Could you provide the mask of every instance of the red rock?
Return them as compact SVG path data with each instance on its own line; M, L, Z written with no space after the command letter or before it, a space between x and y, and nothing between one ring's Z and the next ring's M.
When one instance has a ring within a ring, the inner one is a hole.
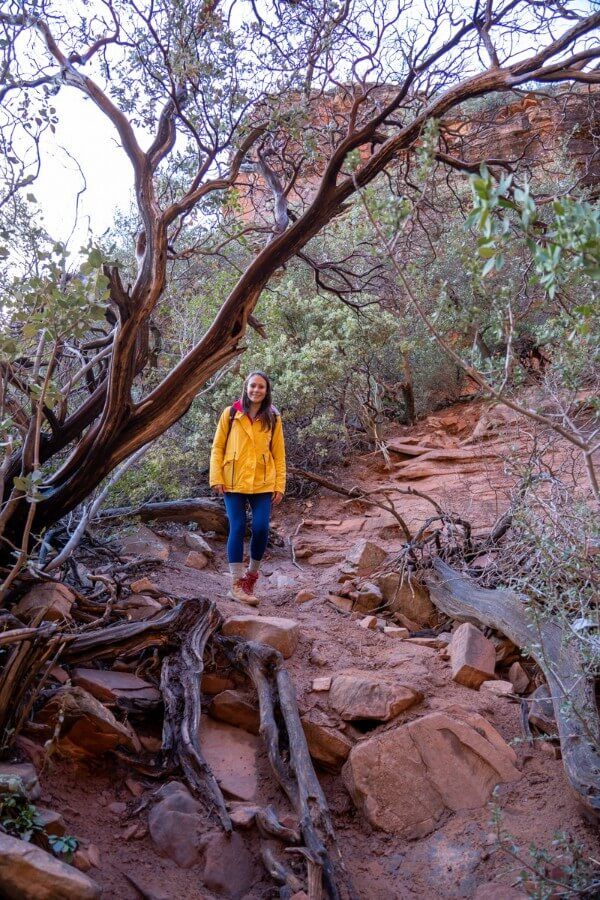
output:
M359 575L365 575L370 573L381 566L388 556L387 551L380 546L369 540L363 539L357 542L346 557L343 567L346 571L355 573Z
M260 720L258 709L253 705L237 690L227 690L215 696L209 707L209 713L212 717L231 725L239 727L255 735L259 735Z
M157 600L144 594L133 594L122 600L115 607L125 612L129 621L140 621L148 619L162 612L163 608L162 604Z
M419 691L409 686L396 682L383 680L380 675L364 672L336 675L333 680L329 695L330 704L345 721L368 719L387 721L421 700L423 696Z
M496 658L496 652L493 644L471 623L464 623L455 630L450 646L450 651L452 671L452 679L456 682L477 689L485 681L490 679L494 674Z
M235 686L234 682L230 678L213 673L203 673L201 680L201 689L203 693L211 695L217 694L227 690L233 689Z
M349 598L343 597L333 594L328 594L327 601L338 609L343 612L350 613L353 607L353 601Z
M315 720L315 713L310 713L300 718L311 757L324 768L333 771L339 771L346 760L354 743L336 728L324 725Z
M150 704L157 703L161 700L160 691L148 682L130 673L108 670L79 668L74 670L72 677L73 684L81 686L100 701L115 703L120 699L131 700L136 700Z
M148 825L151 838L159 853L171 859L182 868L188 868L199 862L202 854L202 832L203 826L202 807L182 784L174 782L164 786L159 793L160 802L152 808L148 817Z
M313 590L305 589L298 592L294 601L298 604L302 604L310 601L315 599L316 595Z
M313 679L311 686L311 690L317 692L327 691L331 688L332 678L331 676L321 676Z
M529 677L522 665L518 662L514 662L510 667L508 674L508 678L517 694L525 694L529 686Z
M209 838L205 845L205 860L202 881L208 889L218 895L236 900L246 896L253 884L260 876L254 857L247 848L243 839L238 833L234 832L230 835L219 833Z
M36 818L38 823L42 828L46 834L56 835L60 836L66 834L66 824L61 814L55 810L45 808L37 805Z
M285 658L289 658L296 648L299 636L299 627L297 622L293 619L278 617L270 617L255 615L238 615L227 619L222 627L222 633L227 636L237 636L269 645L279 651Z
M148 577L144 576L131 583L131 591L136 594L145 594L156 598L161 596L162 592Z
M257 737L235 727L213 720L206 716L202 716L200 728L200 743L203 754L222 790L233 798L250 802L255 799L258 788L257 756L261 748L261 742Z
M0 833L0 895L8 900L68 900L100 900L101 894L100 888L91 878L31 843Z
M377 585L367 581L362 583L356 590L351 593L351 598L353 602L353 610L360 613L370 613L381 608L384 603L383 595Z
M490 692L500 696L514 696L514 687L510 681L496 680L483 681L480 686L480 690Z
M62 621L69 620L72 605L75 600L75 594L64 584L52 582L47 582L35 586L23 596L13 610L13 614L27 623L42 614L41 621Z
M377 630L377 620L376 616L370 615L366 616L359 621L358 626L366 630Z
M123 548L123 552L125 555L138 557L149 560L149 559L166 560L169 555L169 546L167 542L157 535L147 526L141 525L134 532L122 535L121 540Z
M189 549L203 554L205 557L210 558L214 555L214 551L202 535L196 532L186 532L184 536L184 542Z
M234 825L241 828L249 828L253 825L256 814L259 810L259 806L254 805L239 804L241 805L235 807L230 813L231 820Z
M477 714L469 713L462 718L439 712L435 712L362 741L355 745L343 770L344 782L359 809L374 827L411 839L421 837L434 830L445 810L456 811L481 807L487 802L495 784L516 781L521 777L515 767L516 755L487 721Z
M188 555L185 561L186 566L201 570L205 568L208 564L208 557L204 554L195 550L191 550Z
M425 586L415 579L408 581L405 577L404 581L398 572L390 572L376 578L376 582L382 593L386 608L393 613L399 613L407 617L421 628L429 625L435 617L436 609L429 597L429 592Z
M62 750L76 756L81 755L98 755L121 746L134 751L138 745L133 732L126 726L116 720L112 713L90 694L80 687L60 688L37 715L37 721L54 726L58 715L64 716L61 731L60 746Z
M408 638L410 633L408 629L397 626L385 626L383 630L388 636L400 639L404 639Z

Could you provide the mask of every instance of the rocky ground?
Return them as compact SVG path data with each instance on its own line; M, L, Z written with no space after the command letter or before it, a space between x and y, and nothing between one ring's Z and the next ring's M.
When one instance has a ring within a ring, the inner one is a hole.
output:
M269 549L257 591L263 600L256 611L228 601L224 544L207 535L208 548L184 526L163 528L154 549L165 561L147 566L146 581L134 585L124 613L135 619L157 614L163 596L214 598L225 620L224 633L247 635L280 648L294 681L308 744L333 815L343 856L360 898L461 897L488 900L527 896L514 886L522 866L498 846L493 814L517 844L549 847L556 831L567 831L598 857L598 831L584 821L566 782L556 744L537 731L532 744L525 737L520 696L529 696L542 683L539 674L509 643L469 625L443 621L422 585L400 585L391 570L403 540L394 516L382 509L323 491L308 501L288 501L275 512L275 529L284 542ZM151 753L160 747L160 714L122 719L118 701L135 698L139 708L157 705L156 673L150 664L133 674L125 663L108 672L54 670L55 680L71 677L78 714L62 704L63 728L54 753L42 749L43 728L53 729L60 700L50 701L37 717L39 730L19 741L19 756L37 766L41 797L39 803L63 817L56 827L81 841L75 861L100 886L102 898L276 897L277 889L261 863L255 810L271 804L287 828L297 824L274 782L260 741L255 699L244 681L212 667L209 659L202 684L205 701L201 732L204 752L228 800L236 829L228 841L179 781L158 788L150 773L131 772L112 751L118 745ZM512 477L505 464L511 444L522 439L515 418L499 410L460 405L431 417L417 429L399 429L390 439L391 470L374 454L339 472L339 483L364 489L413 486L470 520L478 531L488 529L506 507ZM401 495L397 506L413 531L432 513L431 504L421 496ZM437 635L409 638L410 633L433 628Z

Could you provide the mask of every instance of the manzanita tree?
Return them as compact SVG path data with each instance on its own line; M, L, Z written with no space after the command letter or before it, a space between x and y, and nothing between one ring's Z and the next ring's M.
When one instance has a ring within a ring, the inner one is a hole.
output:
M423 140L436 143L442 123L465 101L494 92L509 92L534 83L599 82L597 30L600 14L570 2L529 3L524 0L435 0L427 5L411 0L295 1L217 0L9 0L1 5L0 26L4 228L10 245L13 210L22 205L43 161L43 141L57 121L53 99L58 91L77 91L91 100L106 118L108 141L115 133L132 166L139 222L135 277L128 284L119 268L91 248L80 269L70 270L62 245L46 247L34 266L15 279L16 266L4 271L1 403L6 457L2 466L3 494L0 521L5 562L14 552L22 562L31 534L38 535L78 505L120 462L163 432L186 412L199 389L216 371L242 351L241 343L264 286L287 261L298 255L319 274L327 261L313 259L309 243L328 223L345 212L357 192L408 155L422 153ZM213 241L211 226L242 209L241 224L230 229L231 239L245 238L246 263L210 326L190 352L144 396L134 386L150 359L150 319L167 286L170 260L185 258L199 249L185 242L189 222L203 232L202 253L222 254L223 231ZM443 146L433 148L445 165L474 169ZM253 203L261 215L247 213Z

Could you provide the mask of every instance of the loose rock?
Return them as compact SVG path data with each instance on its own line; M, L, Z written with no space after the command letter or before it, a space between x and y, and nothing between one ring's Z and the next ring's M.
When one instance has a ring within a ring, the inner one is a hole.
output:
M339 771L346 760L354 743L338 729L318 722L318 711L312 711L301 719L302 725L311 757L323 768L335 772Z
M31 763L0 763L0 792L4 792L3 785L17 779L19 780L23 791L30 800L35 802L41 797L41 791L36 768Z
M8 900L99 900L101 893L99 886L90 878L73 867L65 863L33 844L0 833L0 895Z
M234 832L228 836L222 833L216 834L207 841L205 847L205 862L202 880L208 889L218 895L236 900L245 896L258 877L258 873L254 858L247 848L243 839L238 833Z
M488 680L494 675L496 656L494 645L471 623L464 623L455 630L450 647L452 677L455 682L477 689L484 681Z
M227 636L235 635L250 640L269 645L279 651L285 658L289 658L296 648L299 636L299 627L297 622L293 619L277 617L267 617L255 615L238 615L226 620L222 628L222 633Z
M113 714L88 692L79 687L59 689L37 716L37 721L47 724L55 725L58 714L62 711L64 717L61 733L60 743L61 749L74 755L99 755L122 746L131 750L136 750L138 745L133 734L129 728L116 720Z
M209 559L214 556L214 551L202 535L196 532L186 532L184 538L185 543L187 547L202 554Z
M205 568L208 564L208 557L203 553L192 549L189 553L185 561L186 566L201 570Z
M483 681L479 690L486 690L500 696L514 696L514 690L513 685L510 681L496 680Z
M188 868L194 865L200 860L202 852L202 807L182 784L174 782L165 786L169 791L162 790L162 799L151 811L148 817L148 824L151 838L159 853L170 858L182 868Z
M332 681L332 676L322 676L316 678L312 680L311 690L317 692L327 691L330 689Z
M72 605L75 600L75 594L65 585L60 583L48 582L35 586L22 597L13 611L15 616L27 622L42 614L42 621L65 621L70 619L70 613Z
M238 800L251 801L255 799L258 787L257 757L262 744L258 738L238 728L212 720L206 716L202 716L200 731L200 743L203 754L222 790L230 796Z
M512 684L516 693L520 694L524 694L527 692L529 685L529 676L521 664L517 661L511 665L508 674L508 679Z
M315 592L309 589L305 589L298 592L294 601L298 604L302 604L310 601L316 598Z
M169 544L157 535L147 526L141 525L134 532L120 536L124 554L137 557L144 559L153 559L166 560L169 555Z
M333 680L329 695L330 704L344 720L349 721L364 719L386 721L423 699L422 693L408 685L382 680L381 676L370 673L354 673L337 675Z
M365 617L359 621L358 626L366 630L377 630L377 620L376 616L371 615Z

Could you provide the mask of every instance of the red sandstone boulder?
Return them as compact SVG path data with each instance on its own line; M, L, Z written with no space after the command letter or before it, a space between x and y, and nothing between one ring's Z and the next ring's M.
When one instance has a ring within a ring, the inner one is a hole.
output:
M23 620L29 622L41 614L42 621L64 621L70 619L70 611L76 595L65 585L60 583L49 582L42 584L36 585L22 597L17 605L13 610L14 615Z
M222 628L222 633L227 636L237 636L273 647L282 654L284 658L289 658L296 648L299 636L299 627L296 621L288 618L253 615L238 615L227 619Z
M243 729L255 735L259 735L260 719L258 709L252 704L238 690L226 690L216 695L208 709L210 715L214 718Z
M457 712L453 715L436 712L363 741L354 746L343 770L344 782L358 808L374 827L412 839L421 837L433 831L445 812L482 807L487 802L496 783L517 781L521 776L515 767L516 755L484 718L476 714Z
M91 878L42 849L28 842L0 833L0 895L7 900L99 900L101 893L100 888Z

